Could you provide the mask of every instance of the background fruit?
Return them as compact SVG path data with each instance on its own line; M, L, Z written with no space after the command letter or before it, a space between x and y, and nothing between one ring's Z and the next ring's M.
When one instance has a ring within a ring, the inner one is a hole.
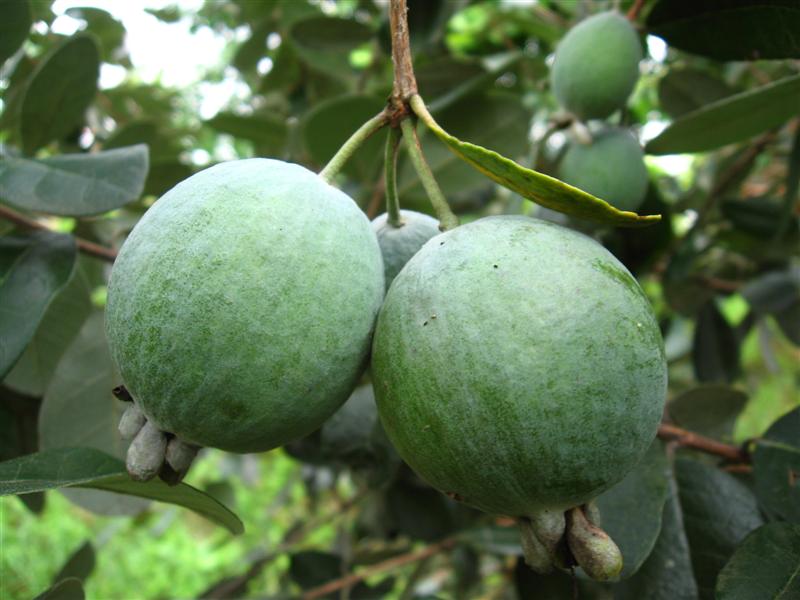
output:
M312 431L336 410L352 391L365 360L375 316L383 297L383 275L379 248L365 216L351 199L303 167L275 160L251 159L224 163L198 173L168 192L146 213L124 244L113 270L108 293L107 331L112 353L128 389L146 413L159 427L193 443L241 452L267 450Z
M551 73L551 82L556 99L566 109L583 119L595 119L604 118L623 106L639 78L639 62L642 58L641 44L635 31L627 19L616 12L605 12L587 18L568 32L558 45Z
M641 147L631 133L623 129L616 128L605 130L595 135L592 143L588 145L572 141L562 159L559 169L559 178L566 182L610 203L617 208L630 211L636 211L643 201L647 191L648 181L648 173Z
M431 238L439 234L438 221L429 215L409 210L400 210L401 217L404 223L401 227L395 227L388 223L388 213L381 214L372 221L372 227L376 234L380 246L384 264L384 272L387 291L396 276L412 256Z
M564 509L590 500L622 478L650 445L662 414L666 382L666 367L661 336L649 302L632 276L607 250L586 236L552 224L520 216L488 217L445 233L427 243L397 277L380 312L373 349L372 371L380 415L386 431L403 458L433 486L485 511L521 517L542 509Z

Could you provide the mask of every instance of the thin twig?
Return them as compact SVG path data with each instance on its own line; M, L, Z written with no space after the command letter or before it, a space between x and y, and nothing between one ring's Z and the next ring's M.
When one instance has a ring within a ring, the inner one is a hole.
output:
M716 455L734 462L741 463L749 462L749 457L743 449L732 445L726 444L667 423L661 423L658 430L658 437L663 440L676 442L678 445L702 451L707 453Z
M638 18L640 12L644 5L644 0L635 0L634 4L630 8L626 16L631 22L635 22Z
M439 542L430 545L420 550L400 555L376 564L357 573L353 573L309 590L302 595L302 600L313 600L347 587L351 587L375 574L395 569L405 565L426 559L439 553L450 550L456 542L456 538L447 538Z
M255 577L266 567L285 553L290 551L308 535L322 525L329 523L347 514L348 511L366 497L371 490L365 488L360 491L350 498L340 503L336 510L310 519L302 519L300 528L289 527L288 532L282 542L271 552L254 561L244 574L223 580L205 591L199 598L228 598L235 594L240 594L249 581Z
M412 96L416 94L418 90L413 68L411 53L409 31L408 25L406 0L390 0L390 25L392 48L392 58L394 66L394 75L393 96L395 105L404 104Z
M4 219L26 229L34 230L51 231L47 226L40 222L30 218L5 206L0 205L0 218ZM114 250L93 242L75 236L77 246L80 251L88 255L110 262L114 262L118 253Z

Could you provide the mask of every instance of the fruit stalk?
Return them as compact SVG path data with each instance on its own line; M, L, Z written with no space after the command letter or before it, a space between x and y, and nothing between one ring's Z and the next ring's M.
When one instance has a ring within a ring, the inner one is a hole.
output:
M385 188L388 222L392 227L398 228L403 225L403 221L401 217L398 193L396 183L396 164L399 145L401 135L399 128L390 128L385 150Z
M450 208L433 175L429 166L424 158L414 124L405 118L400 124L412 163L435 210L440 223L440 230L445 231L459 226L459 220Z
M366 122L357 130L351 136L341 147L322 170L319 175L324 181L330 184L346 162L359 147L372 135L388 123L388 116L385 110L381 112Z

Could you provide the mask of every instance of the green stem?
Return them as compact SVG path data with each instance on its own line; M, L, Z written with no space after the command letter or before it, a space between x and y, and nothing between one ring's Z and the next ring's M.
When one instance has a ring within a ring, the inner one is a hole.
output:
M409 119L403 119L400 124L412 163L431 202L440 222L440 228L443 232L459 225L459 220L450 208L448 203L440 189L422 152L415 126Z
M372 135L388 123L388 115L383 111L366 122L345 142L318 175L328 183L331 183L346 162L359 147Z
M400 211L399 199L396 182L396 166L398 150L401 134L399 128L390 128L385 150L385 175L384 180L387 210L388 220L389 225L393 227L398 228L402 226L403 222Z

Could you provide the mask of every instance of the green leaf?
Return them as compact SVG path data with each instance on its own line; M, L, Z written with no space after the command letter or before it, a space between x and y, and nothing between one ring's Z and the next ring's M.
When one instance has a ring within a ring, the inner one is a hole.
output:
M721 439L729 439L732 435L733 427L736 419L743 409L747 401L747 394L730 386L713 384L700 386L687 391L670 401L668 405L668 412L672 420L676 425L712 438Z
M321 166L327 163L334 154L358 127L381 111L385 103L376 97L360 95L346 95L322 102L307 114L302 124L302 138L314 164ZM372 181L381 163L383 142L382 136L373 136L357 149L344 166L343 172L360 181Z
M753 493L739 480L719 469L692 460L678 459L675 464L680 500L694 573L702 598L712 598L717 575L738 545L749 533L764 523Z
M782 519L800 523L800 407L784 416L771 426L762 439L758 440L753 458L756 494L761 504L769 514Z
M288 130L285 120L274 115L262 114L245 116L227 112L221 112L205 123L220 132L251 141L255 144L258 154L277 157L284 156L288 134Z
M121 382L115 370L105 337L103 313L97 310L85 323L78 336L64 355L45 393L39 416L39 449L44 450L67 447L88 447L95 448L119 459L124 459L128 444L121 439L117 427L126 404L113 397L112 389ZM95 490L61 490L70 501L87 510L101 515L137 515L148 506L146 501Z
M67 578L57 583L41 594L36 596L34 600L84 600L85 596L82 582L76 578Z
M92 545L91 541L87 540L70 556L61 569L52 581L56 583L68 578L74 578L83 581L87 579L93 570L96 562L94 549Z
M762 313L778 313L787 309L800 300L800 268L792 270L774 271L765 273L750 281L742 288L741 293L755 311Z
M342 561L340 556L325 552L311 550L295 553L290 556L289 577L303 589L312 588L324 584L341 576L342 572ZM324 597L337 597L337 594L329 594Z
M0 67L10 57L11 57L27 38L32 22L28 0L0 0Z
M685 115L676 120L659 135L644 146L647 153L656 155L701 152L715 149L728 144L745 140L782 124L800 111L800 75L782 79L758 88L724 98Z
M646 22L649 33L663 38L671 46L693 53L723 61L800 58L800 38L796 35L800 27L800 6L793 0L696 0L690 2L678 2L671 0L660 0L648 14Z
M337 79L345 79L354 75L354 71L350 63L350 52L371 39L372 33L369 27L354 20L334 17L315 16L294 22L287 37L300 59L319 72Z
M733 94L733 90L720 79L703 70L692 68L670 68L665 76L659 82L658 91L660 107L674 118L684 115Z
M637 571L650 554L655 544L662 526L662 515L667 495L667 476L669 469L662 442L655 440L642 460L622 481L601 495L596 500L601 516L601 525L619 547L623 556L624 564L620 579L627 579Z
M100 65L99 49L93 38L87 35L78 35L69 39L45 58L35 71L27 88L21 109L21 129L24 153L30 155L51 141L60 139L72 131L83 122L85 112L96 94Z
M776 234L780 227L783 219L783 210L779 202L767 197L754 197L745 199L724 199L720 207L723 216L733 224L737 229L762 239L770 239ZM795 222L794 228L789 228L791 233L796 234L798 229Z
M295 45L301 49L317 52L347 53L371 39L373 34L368 26L351 19L320 16L316 16L296 22L291 28L290 35Z
M691 565L688 541L684 530L683 517L677 495L677 486L670 476L669 493L663 511L661 530L652 552L644 563L633 577L621 582L614 588L616 600L669 600L697 598L698 592Z
M800 597L800 526L783 523L770 523L758 529L747 537L720 573L716 589L716 600L789 600Z
M451 532L454 526L454 520L446 497L427 485L420 485L399 479L385 492L387 512L395 530L412 538L431 542L442 538Z
M81 19L87 23L87 31L94 35L97 39L102 52L101 56L103 62L114 63L129 67L131 66L123 45L125 41L126 30L123 24L106 11L98 8L90 7L71 7L66 10L66 14L76 19Z
M92 309L89 284L85 269L87 258L78 257L78 265L68 282L52 301L40 323L34 336L17 362L4 381L5 385L21 393L36 397L42 397L54 373L59 361L79 331Z
M118 208L139 198L143 190L148 171L148 148L143 144L89 154L69 154L36 160L23 158L7 157L0 162L0 197L8 203L21 208L53 214L75 216L81 216L97 214Z
M711 300L705 304L698 315L692 350L692 358L695 375L700 382L730 382L737 378L740 373L739 341L735 331L729 324L717 307L715 302Z
M54 297L68 281L74 268L77 253L74 239L70 236L48 232L39 232L29 236L0 238L0 254L18 251L20 247L25 247L0 284L0 379L4 378L23 352L35 333L41 320Z
M57 448L21 457L0 463L0 495L23 494L57 488L74 486L104 490L156 500L185 507L224 527L234 534L241 534L245 529L240 520L224 506L206 494L184 483L172 487L158 480L141 483L131 480L122 461L94 448Z
M507 93L468 96L452 104L437 115L444 127L455 135L473 140L477 143L491 144L504 154L518 156L528 151L529 146L525 129L520 127L520 122L528 122L530 114L518 97ZM457 211L477 210L486 202L491 193L494 183L452 152L427 130L419 130L423 152L436 180L451 206ZM415 210L430 211L430 202L415 170L406 155L401 155L402 161L399 166L398 191L402 205ZM475 119L474 114L482 114L482 119Z
M582 600L608 600L613 597L609 587L585 578L578 578L573 575L557 570L548 575L540 575L531 570L520 557L516 564L513 575L516 597L520 600L564 600L578 598Z
M660 220L660 215L640 216L632 212L618 210L606 202L554 178L521 166L513 161L497 153L477 145L462 141L446 132L433 118L420 102L414 105L414 109L420 118L447 147L460 158L497 183L547 208L577 217L599 222L623 226L641 226Z

